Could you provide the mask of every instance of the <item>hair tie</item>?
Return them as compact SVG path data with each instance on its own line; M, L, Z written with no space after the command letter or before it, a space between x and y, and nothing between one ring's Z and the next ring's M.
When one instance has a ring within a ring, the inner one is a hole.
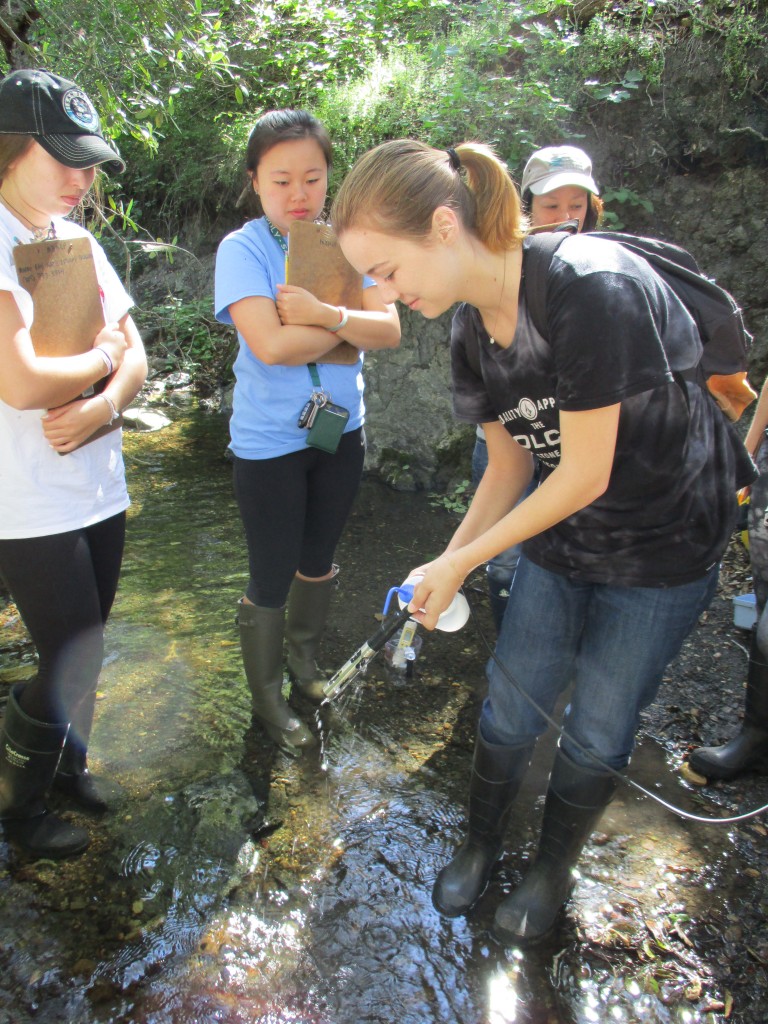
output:
M461 168L462 164L459 156L455 149L449 147L446 151L448 156L450 165L453 170L458 172Z

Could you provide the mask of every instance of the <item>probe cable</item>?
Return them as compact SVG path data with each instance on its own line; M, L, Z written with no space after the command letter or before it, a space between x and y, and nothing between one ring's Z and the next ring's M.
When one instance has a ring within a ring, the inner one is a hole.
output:
M479 637L490 654L492 660L518 693L542 716L561 738L565 736L579 751L592 759L600 768L659 804L680 818L708 825L730 825L750 819L768 811L768 804L738 815L721 818L704 817L687 811L665 800L657 794L646 789L641 785L621 772L609 766L570 735L563 726L557 723L518 683L505 664L499 659L480 626L473 603L467 592L468 588L461 588L468 602L472 620Z

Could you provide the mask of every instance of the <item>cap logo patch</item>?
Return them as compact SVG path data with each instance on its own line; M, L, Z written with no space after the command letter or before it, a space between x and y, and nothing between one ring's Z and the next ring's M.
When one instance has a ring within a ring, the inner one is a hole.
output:
M550 167L555 168L565 168L578 170L580 169L575 160L568 156L564 155L555 155L550 161Z
M99 119L95 109L85 93L78 89L72 88L65 93L62 100L63 108L68 117L79 127L88 132L99 132Z

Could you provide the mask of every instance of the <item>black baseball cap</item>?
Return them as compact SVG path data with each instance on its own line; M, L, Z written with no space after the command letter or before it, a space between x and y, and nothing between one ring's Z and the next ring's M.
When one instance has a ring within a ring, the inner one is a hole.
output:
M0 134L16 134L29 135L54 158L66 166L79 169L101 164L109 173L121 173L126 167L115 146L104 138L99 117L91 101L77 84L60 76L38 69L26 69L10 73L0 81Z

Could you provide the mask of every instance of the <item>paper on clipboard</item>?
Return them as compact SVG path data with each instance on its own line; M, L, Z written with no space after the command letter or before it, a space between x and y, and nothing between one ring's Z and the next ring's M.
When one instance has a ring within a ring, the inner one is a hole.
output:
M19 283L31 295L33 302L33 320L30 331L36 354L44 356L63 356L79 354L92 349L94 339L105 324L103 309L90 240L84 236L79 238L46 240L15 246L13 252Z
M91 350L95 338L105 325L105 318L90 240L86 236L68 239L54 239L18 245L12 250L19 283L31 295L33 303L33 320L29 330L36 355L54 357L77 355ZM99 428L83 444L88 443L122 426L122 416L114 422ZM105 377L94 385L93 392L100 392L107 382Z

